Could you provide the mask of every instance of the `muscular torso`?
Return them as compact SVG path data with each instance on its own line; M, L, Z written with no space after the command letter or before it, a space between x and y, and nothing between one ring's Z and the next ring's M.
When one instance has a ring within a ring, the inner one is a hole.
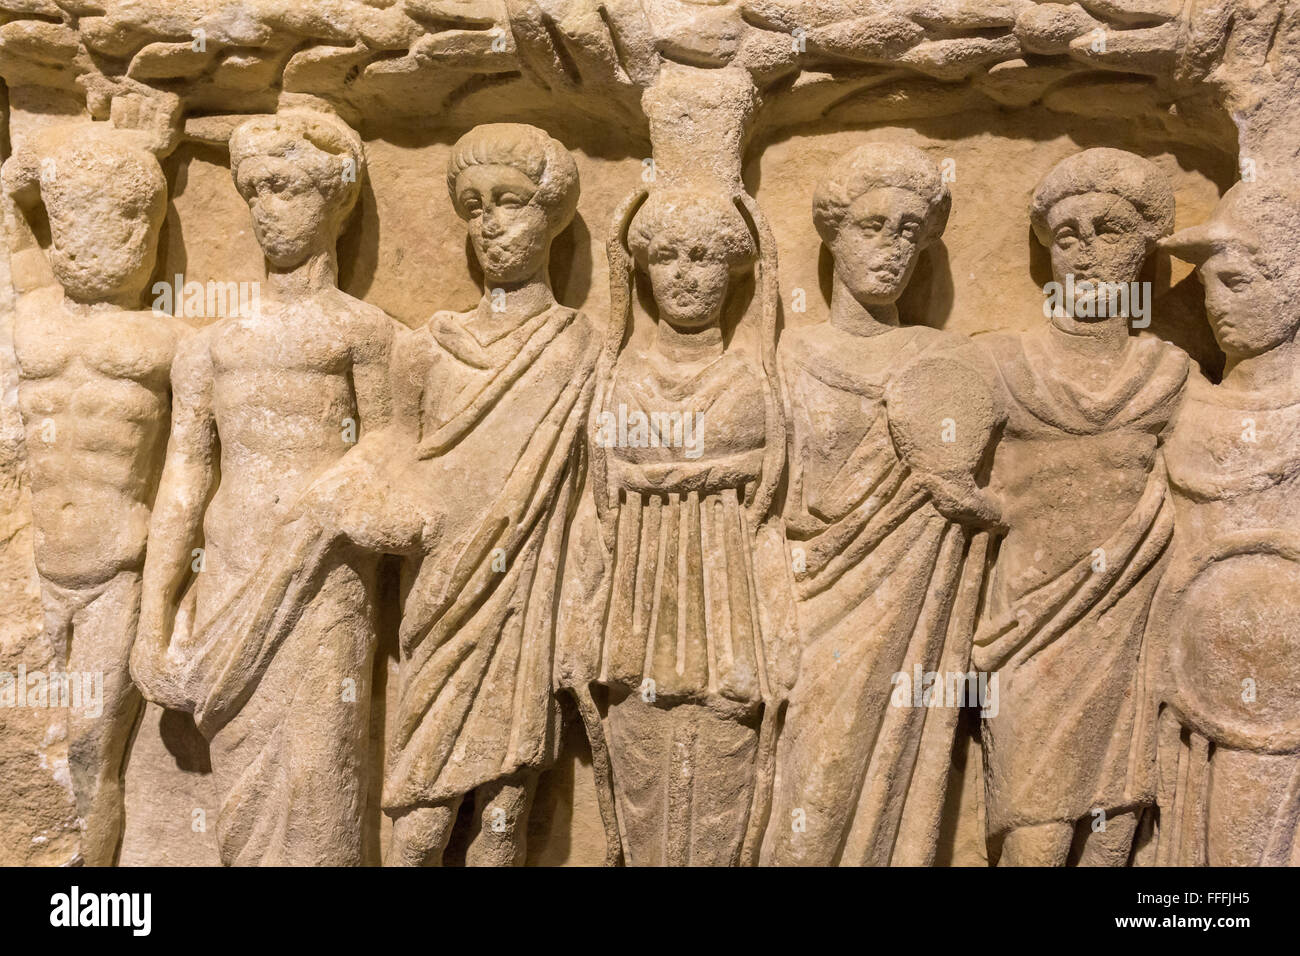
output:
M67 587L91 587L143 562L150 512L167 438L170 407L168 376L173 353L185 326L168 317L107 307L82 307L64 302L61 293L47 291L26 296L17 306L14 341L19 368L19 404L24 427L32 492L37 570L47 579Z
M271 534L315 475L346 452L360 435L359 409L352 379L353 353L363 320L331 299L287 305L264 299L261 311L253 317L227 320L206 329L212 376L212 410L220 447L220 482L204 518L206 569L210 587L200 589L200 604L215 591L223 593L261 562Z

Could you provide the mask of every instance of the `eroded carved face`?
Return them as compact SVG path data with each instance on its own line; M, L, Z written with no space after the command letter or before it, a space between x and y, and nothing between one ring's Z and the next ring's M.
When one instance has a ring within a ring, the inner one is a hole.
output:
M646 251L646 266L655 300L659 307L661 319L680 329L696 329L706 327L719 321L730 281L730 268L724 256L703 241L688 241L665 235L653 237Z
M1075 283L1085 282L1129 283L1137 280L1149 251L1145 221L1131 202L1109 193L1092 192L1067 197L1056 203L1047 214L1047 222L1052 238L1050 250L1053 274L1056 281L1063 284L1071 274Z
M159 228L165 212L165 196L161 188L151 192L117 187L94 175L78 175L66 163L57 168L58 188L47 188L45 203L50 226L51 244L49 259L53 272L70 297L86 303L138 298L154 267Z
M536 274L545 265L550 239L548 216L542 207L532 202L537 186L519 170L505 165L481 165L468 167L456 179L456 202L466 219L471 242L489 285L524 281Z
M249 157L241 162L236 173L236 185L248 204L252 215L255 236L269 262L277 268L288 269L299 265L334 239L335 224L332 220L335 211L311 175L303 165L282 157L266 155Z
M1265 275L1252 257L1245 250L1229 248L1215 253L1199 267L1199 274L1204 287L1207 316L1221 349L1230 357L1241 358L1262 354L1291 339L1300 323L1300 313L1279 294L1279 283Z
M835 261L836 272L858 302L865 306L890 304L896 301L906 287L915 267L929 207L922 198L909 190L890 186L872 189L857 197L850 205L829 246Z

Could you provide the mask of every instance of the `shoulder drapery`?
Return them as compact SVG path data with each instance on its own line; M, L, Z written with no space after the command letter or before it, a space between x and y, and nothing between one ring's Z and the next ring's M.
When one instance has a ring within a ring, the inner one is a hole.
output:
M804 644L782 736L778 743L774 809L761 857L767 864L876 865L932 863L939 843L939 824L960 705L944 698L944 677L962 675L963 698L973 626L985 574L988 533L968 528L937 510L932 494L937 478L901 457L891 430L890 398L897 394L895 380L917 359L944 351L946 338L899 333L898 361L883 361L876 373L847 367L826 354L825 343L793 338L780 363L791 425L790 494L786 510L799 592L798 616ZM897 694L900 674L909 682L939 676L939 698ZM970 445L969 470L991 437L991 420ZM851 435L842 430L846 420L861 423Z
M404 672L394 744L395 758L384 784L384 806L390 809L446 799L522 769L542 766L553 757L555 706L551 692L555 599L563 563L562 547L572 499L581 483L581 441L591 402L599 339L583 315L557 308L514 349L488 365L486 385L462 392L449 412L436 415L437 428L421 437L421 453L434 475L462 475L486 461L499 471L481 475L480 496L458 498L457 515L448 515L436 541L428 542L406 599L400 633ZM432 329L449 355L465 358L465 343ZM510 460L505 449L518 446L518 456Z

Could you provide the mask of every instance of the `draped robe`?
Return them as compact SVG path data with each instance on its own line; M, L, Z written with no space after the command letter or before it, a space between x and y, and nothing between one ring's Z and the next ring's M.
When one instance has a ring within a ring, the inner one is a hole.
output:
M1149 805L1154 797L1149 769L1154 738L1146 719L1143 644L1147 615L1173 531L1173 513L1159 444L1180 399L1189 368L1188 358L1176 348L1147 335L1129 339L1120 365L1097 393L1078 383L1045 329L1021 335L992 335L978 339L995 358L1009 417L994 469L994 484L1006 493L1010 529L999 552L986 616L976 633L975 666L999 673L999 711L983 721L989 835L995 836L1013 828L1089 818L1095 808L1109 813Z
M778 748L774 806L762 856L766 864L845 865L929 864L935 855L959 706L891 706L899 674L966 672L988 537L939 509L951 480L960 473L973 480L996 425L996 410L977 354L955 337L928 328L906 327L869 337L855 336L827 323L790 332L782 339L780 361L791 438L786 522L798 593L798 620L804 647ZM952 418L959 440L940 447L944 418ZM927 384L917 389L913 374L922 372Z
M1151 685L1159 711L1158 865L1300 865L1300 687L1295 678L1296 606L1300 577L1300 397L1293 387L1262 395L1213 386L1198 376L1192 380L1167 446L1169 477L1178 514L1170 567L1157 595L1152 615ZM1254 698L1244 694L1245 677L1250 677ZM1245 577L1231 570L1234 564L1247 567Z
M573 576L567 580L560 626L568 645L556 670L560 685L580 689L593 682L610 687L614 701L599 735L607 737L620 840L631 865L736 865L741 854L763 755L758 726L759 704L771 698L769 659L778 656L788 629L789 575L770 518L755 529L748 505L768 459L766 406L760 368L740 348L734 348L689 374L654 353L624 352L613 371L600 417L609 423L595 435L606 455L605 479L612 511L609 541L603 540L593 496L587 496L573 530ZM649 440L651 417L681 416L695 423L695 446L662 434Z
M316 605L348 598L338 579L357 553L400 553L407 558L400 639L401 688L391 762L382 789L385 810L449 800L487 782L546 765L555 755L557 714L551 690L554 610L566 518L582 474L582 432L590 405L599 337L584 315L557 305L492 340L472 330L466 316L442 312L400 344L405 354L395 358L397 387L413 391L414 422L370 434L315 482L276 537L263 564L218 613L190 628L184 606L169 656L180 692L204 733L230 738L243 750L242 775L224 802L218 829L239 844L221 852L241 862L276 863L286 827L300 828L309 847L311 826L339 825L322 817L298 819L313 785L365 788L360 768L345 762L332 767L332 779L294 777L298 754L319 754L335 736L327 725L296 725L295 692L340 696L338 676L358 677L357 702L365 674L342 666L326 681L317 672L330 651L295 639Z

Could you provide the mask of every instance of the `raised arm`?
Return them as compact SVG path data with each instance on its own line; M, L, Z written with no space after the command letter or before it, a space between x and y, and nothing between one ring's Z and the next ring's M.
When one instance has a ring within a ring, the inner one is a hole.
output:
M201 332L184 338L177 351L171 374L173 401L171 430L164 467L152 515L144 572L139 625L131 656L131 674L148 698L177 709L188 709L183 701L170 699L176 694L166 672L166 657L181 587L187 578L195 547L199 546L205 509L215 482L218 444L212 402L213 371L208 350L208 336Z

